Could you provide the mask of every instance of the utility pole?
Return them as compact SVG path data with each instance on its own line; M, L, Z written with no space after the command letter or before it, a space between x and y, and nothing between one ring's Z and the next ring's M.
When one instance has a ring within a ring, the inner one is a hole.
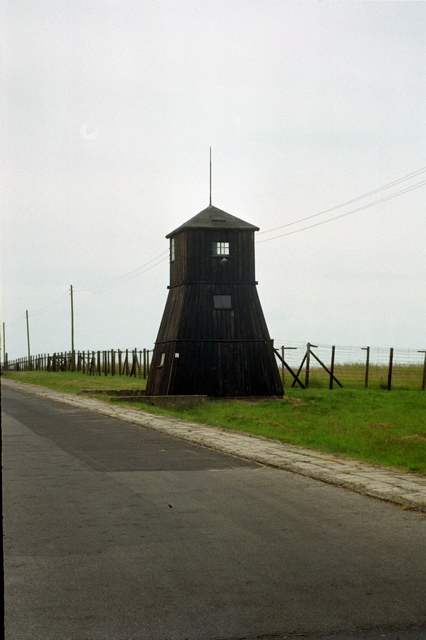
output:
M71 371L75 371L75 354L74 333L74 304L73 289L73 285L70 285L71 308L71 364Z
M5 326L5 322L3 322L3 363L4 367L6 364L6 335Z
M31 359L30 340L29 323L29 319L28 310L26 310L26 315L27 335L28 355L28 359L29 369L31 369Z
M73 354L75 349L74 340L74 306L73 289L73 285L70 285L71 305L71 349Z

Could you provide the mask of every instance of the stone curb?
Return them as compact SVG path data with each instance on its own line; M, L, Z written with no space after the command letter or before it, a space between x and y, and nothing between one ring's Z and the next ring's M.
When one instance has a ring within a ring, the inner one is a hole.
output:
M257 436L227 430L164 416L158 416L128 407L118 406L100 400L59 392L42 387L2 379L1 384L8 388L51 400L58 401L79 408L99 413L145 427L154 429L178 438L243 459L305 476L367 496L383 500L410 509L426 513L426 477L401 471L381 467L282 443Z

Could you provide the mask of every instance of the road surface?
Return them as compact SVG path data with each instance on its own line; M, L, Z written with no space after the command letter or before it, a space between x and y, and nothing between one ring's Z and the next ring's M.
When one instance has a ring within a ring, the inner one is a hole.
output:
M253 464L142 427L3 388L2 394L4 543L6 640L214 640L308 638L312 640L426 640L425 516L290 473Z

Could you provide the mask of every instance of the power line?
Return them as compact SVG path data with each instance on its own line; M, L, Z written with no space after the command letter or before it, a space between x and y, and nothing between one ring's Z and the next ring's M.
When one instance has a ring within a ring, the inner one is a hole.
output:
M126 283L132 279L144 274L148 271L164 262L168 258L163 256L168 253L168 249L157 256L137 268L122 275L111 279L105 280L82 291L77 293L97 293L108 290ZM426 166L364 194L328 209L292 222L261 232L258 235L269 233L321 216L385 190L391 187L418 176L426 171ZM353 214L404 194L425 185L426 179L411 186L360 207L314 224L292 231L258 241L258 243L266 242L313 228ZM71 294L68 290L61 297L42 308L32 313L32 317L39 315L52 309L59 304ZM26 318L26 312L15 321L9 324L11 328L16 325Z
M97 293L124 284L130 280L146 272L164 262L168 258L163 256L168 253L168 249L143 265L127 273L112 279L104 281L77 293ZM36 317L52 309L61 303L66 298L70 297L70 292L68 289L62 296L45 306L31 313L31 317ZM27 314L24 313L16 320L7 325L11 328L26 320ZM75 288L73 293L76 293Z
M396 193L367 204L363 206L350 211L320 222L292 231L259 241L258 244L286 236L298 233L302 231L316 227L333 221L343 217L348 216L376 205L378 204L394 198L425 185L426 184L426 180L423 181Z
M20 322L26 318L26 313L25 313L22 315L16 320L9 323L8 322L8 327L10 328L15 326L20 323Z
M65 293L59 298L55 301L38 310L34 312L31 313L32 317L39 315L46 312L46 311L50 310L62 302L65 298L69 296L69 291Z
M93 293L97 293L108 290L126 283L134 278L144 274L148 271L154 268L169 259L167 257L163 258L156 263L148 267L144 270L138 273L124 279L119 282L113 283L109 285L105 285L105 286L95 291L90 292Z
M407 180L411 179L426 171L426 167L424 167L384 185L362 195L340 204L328 209L289 223L267 230L257 233L260 235L271 232L294 225L319 216L323 215L373 195ZM395 195L399 195L399 191L398 193Z
M97 293L104 290L118 286L142 274L166 260L163 256L168 253L168 249L154 258L135 269L120 276L113 277L115 278L102 281L94 285L87 287L79 293ZM157 260L160 261L148 268L147 267Z
M40 309L34 312L31 312L31 317L37 316L53 308L62 302L69 294L69 292L66 292L59 298L51 303ZM8 323L8 327L14 327L27 317L27 312L26 312L16 320L10 323Z
M96 293L110 289L125 283L132 279L144 274L148 271L162 263L168 259L168 257L163 255L168 254L168 249L156 257L139 267L127 273L112 279L104 281L78 292L79 293Z

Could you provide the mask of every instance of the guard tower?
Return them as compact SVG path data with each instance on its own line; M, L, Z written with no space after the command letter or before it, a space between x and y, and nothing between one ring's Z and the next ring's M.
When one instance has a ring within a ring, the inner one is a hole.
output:
M169 292L154 351L146 391L146 396L199 394L211 396L283 396L283 389L273 348L256 288L254 238L257 227L210 205L166 237L170 240L170 281Z

